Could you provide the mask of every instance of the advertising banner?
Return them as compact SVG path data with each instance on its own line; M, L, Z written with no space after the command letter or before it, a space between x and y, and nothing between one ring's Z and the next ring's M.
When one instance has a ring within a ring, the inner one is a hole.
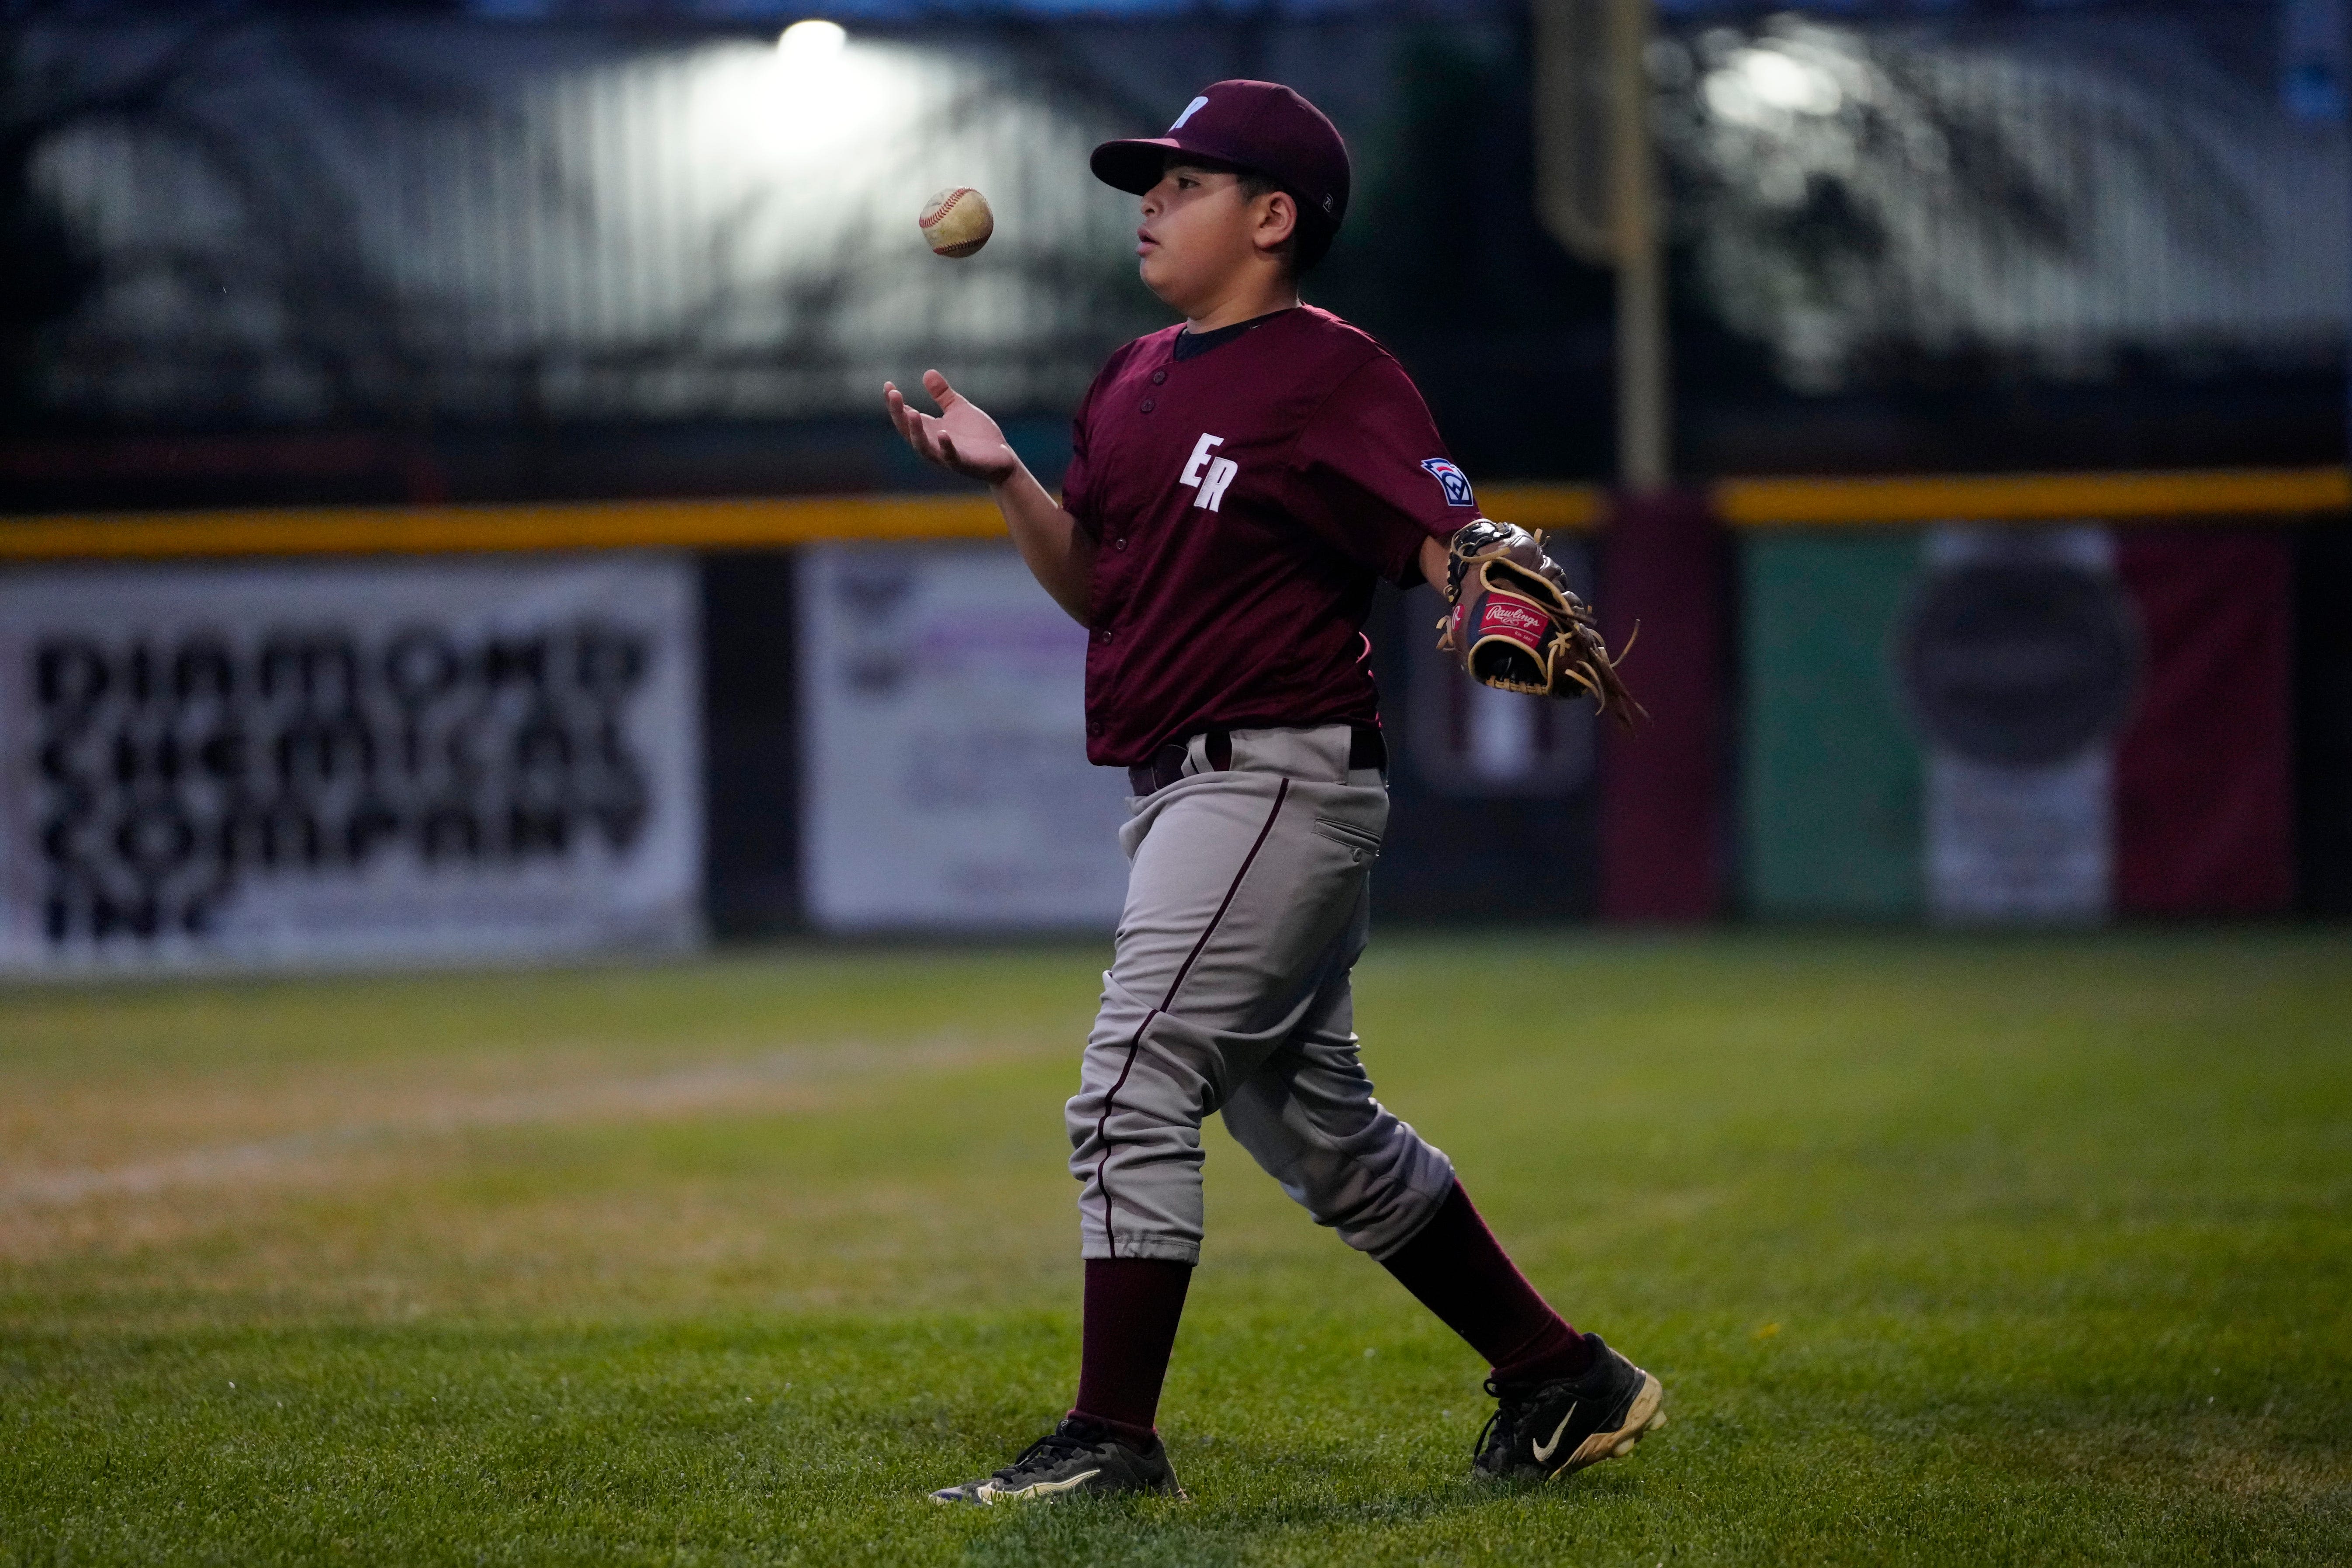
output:
M1404 636L1409 670L1409 757L1418 777L1436 795L1477 800L1513 797L1556 800L1587 785L1594 771L1594 711L1588 701L1538 701L1480 684L1465 676L1455 655L1440 651L1423 622L1436 619L1440 602L1433 590L1413 596L1416 616ZM1591 553L1580 542L1555 536L1546 541L1546 551L1563 567L1572 590L1589 600L1592 595Z
M1384 843L1371 881L1375 924L1491 921L1500 908L1529 920L1555 921L1588 918L1596 905L1596 728L1589 700L1553 700L1492 689L1469 679L1454 655L1438 651L1436 625L1445 606L1438 591L1425 584L1402 592L1382 587L1367 624L1389 760L1390 813ZM1546 543L1580 594L1586 592L1591 555L1578 540L1554 535Z
M1952 923L2092 923L2120 917L2273 914L2287 910L2294 895L2291 553L2274 531L1947 524L1925 530L1759 537L1747 542L1747 826L1748 902L1760 913L1804 918L1913 918Z
M684 556L43 569L0 575L0 967L21 972L188 966L288 966L514 959L692 943L698 937L702 834L697 605L693 563Z
M803 813L807 910L814 923L829 930L1111 927L1122 903L1126 869L1116 835L1126 817L1126 773L1087 764L1083 705L1086 634L1045 595L1010 547L884 545L811 549L800 573L804 774Z
M2114 860L2112 737L2128 715L2141 665L2137 618L2115 574L2115 548L2105 531L2093 527L2028 530L1947 526L1930 530L1924 542L1924 568L1896 648L1906 706L1923 746L1927 902L1931 916L1952 922L2096 921L2108 912Z

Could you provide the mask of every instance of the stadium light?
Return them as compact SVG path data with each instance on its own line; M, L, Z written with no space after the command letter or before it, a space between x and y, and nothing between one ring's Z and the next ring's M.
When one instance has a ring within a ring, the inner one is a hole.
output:
M1778 117L1795 115L1824 117L1837 113L1846 96L1835 75L1820 64L1772 47L1753 47L1740 50L1727 66L1709 74L1701 89L1708 108L1722 119L1751 126L1769 125Z
M819 65L840 54L846 43L846 32L839 24L827 20L812 18L796 22L783 30L777 41L777 52L786 62L795 65Z

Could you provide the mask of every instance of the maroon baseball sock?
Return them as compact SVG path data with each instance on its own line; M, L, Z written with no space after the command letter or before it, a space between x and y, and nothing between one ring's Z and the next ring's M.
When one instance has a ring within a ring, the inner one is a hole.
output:
M1457 1180L1433 1217L1404 1246L1381 1262L1407 1289L1489 1362L1497 1382L1525 1382L1579 1375L1592 1363L1592 1352L1582 1337L1546 1302L1509 1258Z
M1074 1415L1095 1421L1138 1447L1149 1449L1154 1441L1156 1411L1193 1268L1191 1264L1161 1259L1086 1259L1081 1372Z

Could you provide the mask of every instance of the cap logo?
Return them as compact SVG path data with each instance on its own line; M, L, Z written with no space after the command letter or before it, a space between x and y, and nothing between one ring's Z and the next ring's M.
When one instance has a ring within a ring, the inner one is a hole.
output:
M1194 97L1169 129L1170 133L1180 131L1195 113L1209 104L1209 99L1203 95Z

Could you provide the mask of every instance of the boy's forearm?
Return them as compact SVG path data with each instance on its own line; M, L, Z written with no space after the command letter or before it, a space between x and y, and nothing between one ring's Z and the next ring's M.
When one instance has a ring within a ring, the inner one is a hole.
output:
M1447 543L1432 536L1423 540L1420 548L1419 563L1423 579L1444 595L1446 591L1449 559Z
M1044 489L1024 464L990 489L1026 565L1053 599L1081 626L1090 624L1090 583L1096 543Z

